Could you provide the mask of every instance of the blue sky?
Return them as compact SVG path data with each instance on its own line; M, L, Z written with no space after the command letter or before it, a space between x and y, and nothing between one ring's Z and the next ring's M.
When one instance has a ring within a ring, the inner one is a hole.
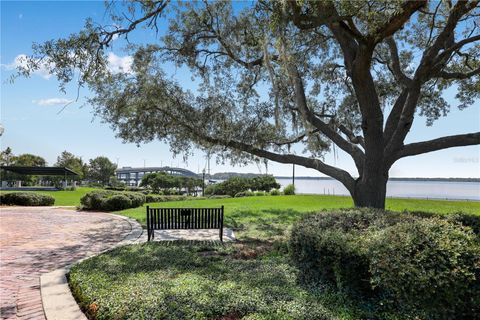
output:
M97 22L105 22L104 1L61 2L19 1L13 2L1 1L1 47L0 52L1 74L1 122L5 128L5 132L1 139L1 148L12 147L14 154L29 153L37 154L45 158L50 165L54 163L58 155L65 149L87 160L103 154L123 166L150 166L171 165L185 167L196 172L204 168L206 162L204 153L198 152L184 164L181 157L173 159L168 146L159 142L145 144L138 147L133 144L124 144L109 127L98 118L94 118L91 107L83 104L83 97L89 94L84 88L81 92L79 101L71 103L63 112L58 113L66 101L76 100L77 91L74 85L68 86L66 95L60 92L56 80L47 73L38 73L27 79L21 78L11 84L6 81L14 72L15 58L23 54L30 54L32 42L40 42L64 36L77 31L82 27L86 18L91 17ZM454 148L400 160L391 169L390 177L480 177L480 146ZM453 108L448 117L439 120L431 127L425 127L425 119L417 117L407 142L426 140L446 135L478 131L480 127L480 106L476 105L462 111ZM265 172L265 168L253 164L245 167L233 167L228 164L222 165L211 160L212 172L236 171L241 172ZM339 166L355 174L353 162L340 151L335 157L331 153L324 158L327 163ZM112 56L112 63L118 67L127 65L128 59L122 49L121 41L117 39ZM269 162L268 172L277 175L290 175L292 165L283 165ZM187 74L180 70L176 74L181 84L189 88L192 84ZM314 170L296 167L296 175L322 176ZM449 101L453 101L454 91L450 90L445 95ZM149 33L145 31L136 37L148 39Z

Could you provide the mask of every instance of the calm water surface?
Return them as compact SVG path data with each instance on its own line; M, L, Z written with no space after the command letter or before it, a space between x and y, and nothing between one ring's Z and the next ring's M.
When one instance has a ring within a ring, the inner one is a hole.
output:
M419 198L452 199L465 200L476 200L480 201L480 183L476 182L453 182L431 181L389 181L387 185L387 197ZM335 180L317 180L296 178L295 181L296 190L298 194L319 194L342 195L349 195L347 189L339 182ZM291 183L292 179L276 179L283 187Z

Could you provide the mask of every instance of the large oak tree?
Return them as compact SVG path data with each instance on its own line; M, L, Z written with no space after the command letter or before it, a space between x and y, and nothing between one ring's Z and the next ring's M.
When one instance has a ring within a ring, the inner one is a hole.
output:
M93 94L91 101L97 114L110 123L123 140L138 143L158 139L169 142L173 151L187 154L196 146L235 162L251 161L260 158L312 168L338 180L349 190L357 206L384 207L389 168L399 159L447 148L480 144L480 132L468 133L406 144L405 140L417 115L423 116L429 125L448 112L451 107L441 94L447 89L455 90L461 109L477 104L480 92L480 13L478 1L330 1L326 0L310 1L203 2L183 3L164 0L107 4L107 9L114 23L107 27L88 20L83 30L64 39L53 40L34 46L34 52L21 70L25 76L47 64L63 85L78 78L79 85L89 87ZM110 47L117 37L127 37L134 62L129 70L114 73L107 64ZM358 177L322 161L323 157L334 145L351 156L358 171ZM188 68L198 87L193 93L163 69L171 64ZM139 42L134 34L140 28L147 28Z

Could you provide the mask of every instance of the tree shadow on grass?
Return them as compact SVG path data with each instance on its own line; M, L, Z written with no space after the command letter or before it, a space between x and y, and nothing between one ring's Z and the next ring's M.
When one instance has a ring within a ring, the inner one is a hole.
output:
M153 295L166 295L178 303L185 300L189 308L211 312L212 318L220 318L228 314L235 314L240 318L247 314L268 309L271 304L283 301L287 304L300 297L299 291L304 291L296 285L296 271L283 258L263 260L259 259L243 260L234 258L230 255L233 246L212 242L174 241L176 242L155 242L118 248L106 254L88 260L72 269L72 273L88 280L91 274L107 280L103 284L108 287L100 290L112 290L111 295L115 296L116 285L122 282L136 283L135 278L141 279L147 276L152 282L156 292L147 293ZM184 292L168 291L178 283L179 279L186 279L179 282L192 281L192 287L186 287ZM99 283L82 283L90 288L84 291L89 293ZM161 302L170 308L168 299ZM124 301L116 301L120 306ZM230 288L226 292L225 287ZM195 296L189 295L195 292Z

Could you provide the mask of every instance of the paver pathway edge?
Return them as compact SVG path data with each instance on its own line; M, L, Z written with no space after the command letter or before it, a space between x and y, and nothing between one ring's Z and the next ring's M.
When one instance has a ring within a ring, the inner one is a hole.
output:
M142 227L136 220L115 214L109 214L125 220L129 222L131 226L131 232L121 241L112 247L102 251L94 253L84 258L77 261L66 267L58 269L40 276L40 286L42 302L44 313L47 320L86 320L87 318L80 309L74 298L68 285L68 281L66 276L71 266L84 260L111 250L117 247L135 243L141 238L143 231Z

